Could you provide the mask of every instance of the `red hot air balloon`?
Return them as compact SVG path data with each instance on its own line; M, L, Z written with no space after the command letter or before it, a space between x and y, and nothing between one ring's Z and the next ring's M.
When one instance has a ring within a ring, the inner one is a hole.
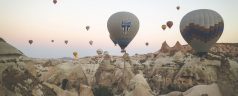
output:
M168 21L167 24L167 25L170 29L173 25L173 22L172 21Z

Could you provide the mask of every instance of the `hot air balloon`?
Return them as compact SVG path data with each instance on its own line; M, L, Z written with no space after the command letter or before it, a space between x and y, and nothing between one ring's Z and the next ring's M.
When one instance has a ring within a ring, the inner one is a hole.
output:
M91 41L90 39L89 44L92 45L93 43L92 39Z
M74 58L76 61L78 58L78 54L75 50L75 52L73 52Z
M173 26L173 22L171 21L169 21L166 23L169 28L171 28Z
M110 38L115 45L116 47L117 43L116 40L110 35Z
M87 32L90 28L90 26L86 26L86 27Z
M30 40L28 41L30 45L33 43L33 40Z
M139 29L139 21L137 17L133 14L128 12L117 12L110 16L107 23L107 27L110 34L110 38L111 38L113 42L116 42L113 44L118 44L120 47L122 51L120 52L125 52L125 49L128 45L133 39L136 35Z
M206 54L213 45L213 44L217 42L218 38L219 39L223 32L224 27L224 23L222 17L216 12L212 10L206 9L198 9L200 10L195 10L188 13L184 16L180 23L180 30L181 34L185 40L200 56Z
M177 6L176 9L179 10L180 8L180 6Z
M57 2L57 0L53 0L53 3L56 4Z
M68 40L65 40L65 44L68 44Z
M51 40L52 44L54 41L55 40Z
M147 46L150 44L147 42L144 44Z
M166 25L162 25L161 27L164 31L166 29Z
M98 55L102 55L103 54L103 50L101 49L97 49L97 51L96 51Z

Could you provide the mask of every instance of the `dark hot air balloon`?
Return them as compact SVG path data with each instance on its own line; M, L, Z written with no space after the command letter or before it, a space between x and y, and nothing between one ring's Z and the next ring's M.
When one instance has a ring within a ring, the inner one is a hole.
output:
M57 0L53 0L53 3L56 4L57 2Z
M169 21L166 23L169 28L171 28L173 26L173 22L171 21Z
M176 9L179 10L180 8L180 6L177 6Z
M206 9L198 9L200 10L195 10L188 13L184 16L180 23L180 30L181 34L185 40L198 54L198 55L202 55L206 54L209 50L217 41L219 39L223 32L224 27L224 23L222 17L216 12L212 10Z
M147 46L150 44L147 42L144 44Z
M86 27L87 32L90 28L90 26L86 26Z
M93 43L92 39L91 41L90 39L89 44L92 45Z
M68 40L65 40L65 44L68 44Z
M33 43L33 40L30 40L28 41L30 45Z

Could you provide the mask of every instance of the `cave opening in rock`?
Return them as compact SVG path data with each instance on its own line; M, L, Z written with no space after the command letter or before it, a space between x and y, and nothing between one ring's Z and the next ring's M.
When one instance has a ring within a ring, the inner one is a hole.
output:
M66 89L68 81L68 79L63 79L61 84L63 85L61 87L64 91Z

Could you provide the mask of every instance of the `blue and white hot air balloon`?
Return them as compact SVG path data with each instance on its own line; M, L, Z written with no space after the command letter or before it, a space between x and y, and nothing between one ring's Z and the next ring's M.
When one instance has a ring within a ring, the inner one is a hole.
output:
M111 40L115 43L113 44L118 44L120 47L122 51L120 52L125 52L125 49L128 45L133 39L136 35L139 29L139 21L137 17L133 14L128 12L118 12L114 14L109 17L107 24L108 32L109 30Z
M206 54L213 45L213 44L217 42L218 38L219 39L223 32L224 27L224 23L222 17L216 12L212 10L206 9L198 9L200 10L195 10L190 12L185 15L181 21L180 26L180 30L181 34L185 40L197 53L201 54L205 53Z

